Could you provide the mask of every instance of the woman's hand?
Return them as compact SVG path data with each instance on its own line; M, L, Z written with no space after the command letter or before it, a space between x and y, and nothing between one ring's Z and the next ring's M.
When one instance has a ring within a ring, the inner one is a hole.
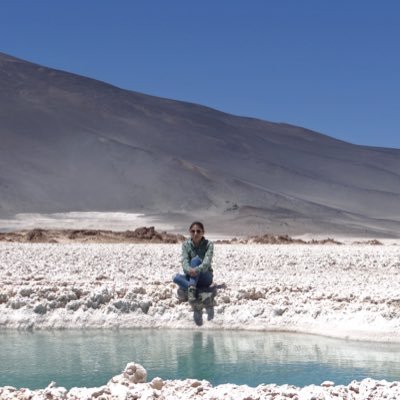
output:
M195 268L189 268L189 272L188 270L190 276L193 277L197 276L197 269Z

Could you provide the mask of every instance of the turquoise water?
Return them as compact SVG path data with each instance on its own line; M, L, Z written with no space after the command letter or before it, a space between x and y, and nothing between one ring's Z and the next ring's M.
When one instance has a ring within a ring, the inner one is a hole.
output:
M41 332L0 332L0 386L28 387L32 389L45 387L52 381L69 389L74 386L83 387L101 386L115 375L121 373L127 363L133 361L141 364L148 370L148 381L157 375L165 379L180 379L189 378L206 379L213 384L232 383L256 386L262 383L291 384L299 386L319 384L325 380L331 380L338 384L347 384L355 379L359 380L369 376L377 379L400 380L400 345L355 342L325 338L317 336L271 332L143 330L82 332L81 331Z

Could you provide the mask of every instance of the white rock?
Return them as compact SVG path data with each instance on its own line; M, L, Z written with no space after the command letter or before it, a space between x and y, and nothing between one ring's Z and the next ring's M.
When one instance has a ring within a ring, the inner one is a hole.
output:
M160 378L159 377L155 377L151 382L151 387L154 389L161 390L164 385L164 381Z

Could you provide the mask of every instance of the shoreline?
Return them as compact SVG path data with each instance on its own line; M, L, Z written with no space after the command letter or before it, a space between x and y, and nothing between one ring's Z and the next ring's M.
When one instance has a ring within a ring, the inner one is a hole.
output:
M127 332L137 330L157 330L207 332L220 332L224 331L231 332L255 332L291 334L295 334L347 341L364 343L391 344L395 345L400 343L400 338L398 332L383 332L375 331L369 332L363 331L359 332L351 331L338 331L334 333L328 333L320 329L311 329L295 327L275 327L271 328L263 327L245 327L241 326L233 327L209 326L205 327L189 326L178 327L175 325L140 325L130 326L124 325L106 326L85 326L77 327L74 323L70 326L54 327L46 327L38 326L33 329L24 327L0 326L0 333L11 333L13 332L34 334L44 332L85 332L85 333L106 331L113 332Z
M176 286L171 282L172 274L179 272L180 244L104 244L72 243L66 244L20 243L0 243L0 312L0 330L105 329L152 328L161 329L221 329L298 332L352 340L399 343L400 339L396 333L400 330L400 286L397 282L397 275L400 268L400 246L342 245L302 245L217 244L215 254L215 283L218 287L212 318L203 310L201 326L196 325L190 307L176 298Z
M211 318L204 308L202 326L196 325L189 305L176 299L176 287L171 280L173 274L180 271L180 244L34 243L2 243L0 250L0 332L81 331L142 329L208 331L250 331L299 333L367 343L400 343L400 284L397 279L400 268L400 246L292 244L284 245L240 244L219 244L215 246L214 262L215 282L218 288ZM209 382L192 379L164 381L159 377L148 383L136 383L113 377L108 384L98 388L74 388L68 390L51 385L44 389L35 390L0 387L0 399L27 399L33 396L67 400L96 397L104 399L147 398L211 400L221 398L242 399L305 398L326 398L379 399L400 397L400 383L374 380L369 378L359 382L353 381L345 386L328 382L302 387L287 385L262 384L254 388L244 385L227 384L212 386Z
M292 398L297 399L324 399L331 398L356 400L398 398L400 394L400 381L390 382L368 378L358 381L354 380L347 385L336 385L331 381L325 381L318 385L308 385L301 387L290 385L263 384L253 387L247 385L223 384L214 386L206 380L189 379L179 380L165 380L157 376L148 383L146 369L141 365L134 362L129 362L122 373L111 378L106 385L91 388L81 387L74 387L69 390L63 387L58 387L53 381L44 389L31 390L26 388L18 389L10 386L0 387L0 399L24 399L39 398L67 400L71 399L87 399L96 398L104 400L147 399L158 399L173 400L177 399L190 400L215 400L225 398L233 400L251 400Z

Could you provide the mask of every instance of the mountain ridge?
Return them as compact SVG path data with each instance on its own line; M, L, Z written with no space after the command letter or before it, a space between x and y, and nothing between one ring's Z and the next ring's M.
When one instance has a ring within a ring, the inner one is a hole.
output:
M211 217L223 230L247 225L249 234L261 229L258 223L251 222L257 214L267 230L291 234L325 230L367 232L385 232L389 235L400 234L400 150L355 145L303 128L284 123L275 123L254 118L235 116L205 106L157 97L119 88L104 82L20 60L0 53L0 132L2 145L0 149L0 217L23 212L118 211L149 213L165 218L179 213L186 222L193 216ZM326 207L327 215L321 215L318 207ZM355 219L360 227L352 228Z

